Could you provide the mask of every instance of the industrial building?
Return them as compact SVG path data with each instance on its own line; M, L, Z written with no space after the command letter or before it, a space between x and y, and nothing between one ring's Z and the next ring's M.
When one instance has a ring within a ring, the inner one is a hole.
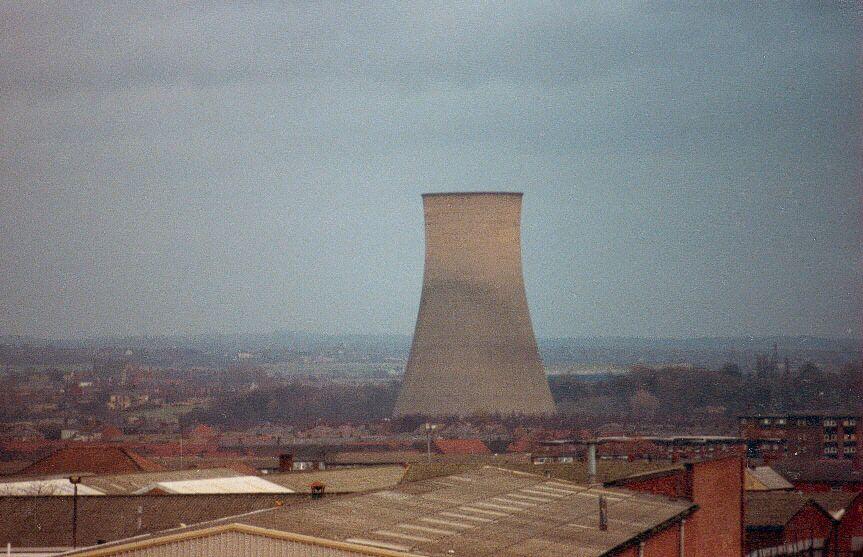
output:
M336 556L372 555L397 557L443 555L521 557L530 555L599 557L617 555L651 557L688 555L681 549L690 546L689 536L700 535L698 529L690 530L687 520L699 507L690 500L593 485L581 485L542 476L488 466L449 476L404 484L396 488L354 496L313 500L303 504L249 513L191 527L84 549L72 554L92 556L121 555L131 557L184 554L230 555L243 554Z
M425 226L425 264L421 299L414 336L401 390L394 411L395 416L416 415L434 416L484 414L552 414L555 408L538 350L529 313L522 272L520 236L522 193L471 192L423 194Z

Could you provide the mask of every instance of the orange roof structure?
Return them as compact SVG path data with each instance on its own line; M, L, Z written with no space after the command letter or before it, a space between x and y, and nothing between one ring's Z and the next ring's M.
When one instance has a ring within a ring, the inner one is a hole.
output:
M156 472L165 470L162 466L144 457L125 447L97 445L79 446L75 445L62 448L22 469L18 474L31 476L46 475L53 475L77 472L85 472L97 474L113 474L137 472Z
M448 455L457 454L492 454L489 449L480 439L436 439L434 442L436 448L439 453Z
M123 433L120 429L113 425L110 424L105 426L101 429L101 440L106 441L117 439L123 435Z

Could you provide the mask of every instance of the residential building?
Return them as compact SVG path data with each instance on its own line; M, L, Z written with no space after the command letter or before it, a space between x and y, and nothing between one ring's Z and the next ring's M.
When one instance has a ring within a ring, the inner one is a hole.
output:
M751 456L765 456L771 459L785 456L814 459L856 460L863 444L863 440L858 434L861 416L849 415L809 414L780 414L778 415L751 415L739 417L740 436L750 442ZM771 441L766 452L761 442L766 440Z

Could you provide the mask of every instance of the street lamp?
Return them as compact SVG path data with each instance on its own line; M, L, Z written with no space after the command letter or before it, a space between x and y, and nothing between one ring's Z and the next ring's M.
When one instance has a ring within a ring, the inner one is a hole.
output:
M437 425L427 422L424 424L427 440L427 458L429 463L431 463L431 440L432 432L436 429Z
M81 475L73 475L68 478L73 487L73 501L72 524L72 546L74 549L77 545L77 525L78 503L78 485L81 481Z

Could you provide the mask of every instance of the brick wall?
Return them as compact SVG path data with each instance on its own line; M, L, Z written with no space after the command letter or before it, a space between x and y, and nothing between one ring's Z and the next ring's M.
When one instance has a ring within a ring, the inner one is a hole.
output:
M842 557L853 555L852 551L863 543L863 492L861 492L846 509L837 528L836 542L838 546L839 551L838 555Z
M700 507L687 521L685 527L686 557L737 557L743 554L743 506L744 462L741 456L728 457L685 465L683 469L664 474L623 480L615 483L625 488L673 497L686 497Z
M739 457L730 457L687 465L686 470L691 488L691 500L700 507L686 523L686 557L742 556L743 528L743 459Z
M650 538L644 542L644 557L677 557L679 552L680 524L677 524L661 532ZM638 546L634 546L621 553L619 557L638 557Z

